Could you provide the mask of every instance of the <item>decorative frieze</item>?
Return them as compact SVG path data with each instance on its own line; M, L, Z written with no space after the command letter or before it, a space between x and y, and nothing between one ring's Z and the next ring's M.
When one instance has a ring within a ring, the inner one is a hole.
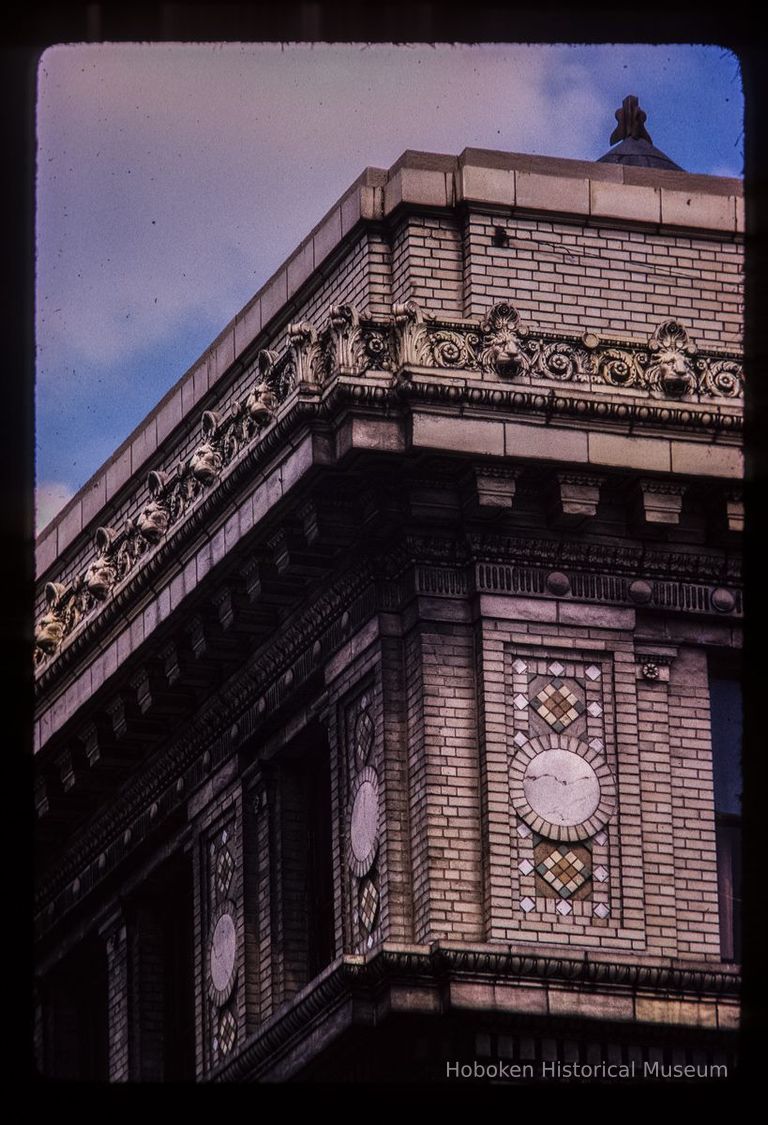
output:
M239 399L202 413L201 439L189 457L172 468L148 473L145 498L136 517L127 520L122 528L98 527L94 536L94 556L79 576L62 583L49 582L44 589L47 608L38 621L35 633L35 660L38 667L50 660L80 623L104 604L144 557L164 540L203 494L216 487L228 468L272 425L282 404L296 386L309 394L337 379L360 378L373 369L402 376L407 383L412 368L465 372L498 382L586 385L589 390L629 391L671 401L733 400L743 396L743 373L737 357L700 353L681 325L671 320L659 326L644 347L599 340L592 332L580 338L531 333L511 304L499 302L480 323L447 322L424 314L414 300L393 307L392 321L362 320L353 305L334 306L323 331L306 322L288 326L288 346L282 354L260 351L252 369L253 387ZM560 508L566 517L588 516L595 499L574 483L562 482ZM536 394L528 404L524 394L518 404L516 395L506 404L509 409L526 408L563 411L567 405ZM704 418L687 411L661 410L660 423L685 425ZM737 423L738 419L708 412L706 425ZM630 418L628 405L612 401L604 403L621 417ZM481 387L467 386L461 393L482 405ZM734 501L729 509L729 523L738 524L738 506Z

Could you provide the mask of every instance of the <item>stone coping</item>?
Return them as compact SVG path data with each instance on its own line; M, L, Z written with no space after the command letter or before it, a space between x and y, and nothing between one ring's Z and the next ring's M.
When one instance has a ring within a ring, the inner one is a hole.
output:
M36 544L36 572L39 579L145 465L164 441L181 425L189 412L236 363L246 361L257 337L285 320L298 308L297 295L364 221L383 221L404 207L450 208L466 204L484 208L503 208L519 214L551 214L591 224L636 224L656 230L674 228L722 238L744 232L743 190L741 180L489 150L466 148L459 156L406 150L390 169L366 168L286 261L224 329L203 354L39 535Z

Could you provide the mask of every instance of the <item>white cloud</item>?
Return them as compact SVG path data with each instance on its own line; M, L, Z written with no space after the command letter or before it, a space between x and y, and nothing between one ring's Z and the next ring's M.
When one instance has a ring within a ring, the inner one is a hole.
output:
M38 361L43 384L51 373L96 364L107 368L175 333L191 318L206 318L217 331L267 278L366 165L388 166L408 147L455 153L466 145L579 157L590 154L596 127L605 115L589 69L575 62L567 47L479 46L220 45L58 46L44 53L40 69L38 192Z
M114 448L193 360L198 341L211 340L279 266L365 166L389 167L406 148L455 154L469 146L594 160L608 148L614 111L627 93L636 93L649 114L653 141L684 167L705 172L712 164L731 172L733 116L740 104L738 65L716 47L619 45L155 44L58 45L42 54L38 84L37 343L40 473L48 479L84 479L96 470L104 449ZM712 138L728 138L726 148L713 155ZM147 363L140 389L134 371Z
M37 486L35 494L35 509L36 517L35 524L37 533L43 530L74 495L74 491L67 483L55 481L43 481Z

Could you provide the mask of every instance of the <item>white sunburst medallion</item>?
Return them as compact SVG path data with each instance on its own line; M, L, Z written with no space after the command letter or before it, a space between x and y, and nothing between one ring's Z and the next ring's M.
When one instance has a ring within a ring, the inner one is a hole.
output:
M379 787L377 774L372 767L366 767L358 775L352 795L348 817L349 837L347 857L349 866L355 875L362 876L368 872L373 864L378 849L379 827Z
M208 947L207 967L208 973L208 988L211 999L219 1006L225 1003L232 991L236 975L237 935L234 917L234 906L230 903L223 903L215 913L212 919Z
M552 734L533 739L512 758L510 780L512 802L519 816L535 831L556 841L587 839L603 828L613 814L615 807L615 786L612 774L603 757L578 739Z

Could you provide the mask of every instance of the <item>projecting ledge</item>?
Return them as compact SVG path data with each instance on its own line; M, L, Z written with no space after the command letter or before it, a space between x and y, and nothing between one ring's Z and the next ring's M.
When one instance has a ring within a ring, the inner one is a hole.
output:
M339 459L351 450L373 450L394 453L404 452L406 448L405 430L403 421L398 419L376 418L346 417L336 433L336 455Z

